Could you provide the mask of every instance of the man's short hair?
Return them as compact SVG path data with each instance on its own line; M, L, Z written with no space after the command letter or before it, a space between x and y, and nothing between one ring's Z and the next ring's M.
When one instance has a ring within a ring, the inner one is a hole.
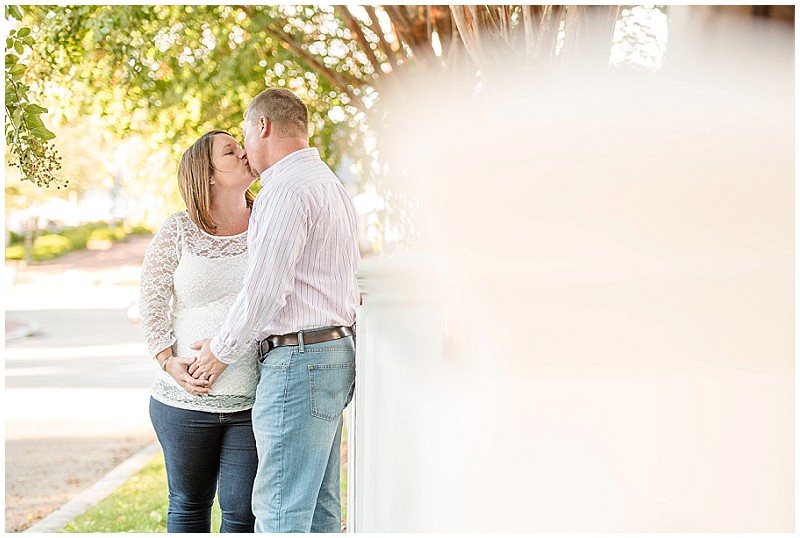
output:
M261 115L265 117L271 122L280 137L299 137L308 138L308 114L307 107L299 97L289 90L281 88L269 88L258 94L247 107L244 114L244 120L251 125L255 123Z

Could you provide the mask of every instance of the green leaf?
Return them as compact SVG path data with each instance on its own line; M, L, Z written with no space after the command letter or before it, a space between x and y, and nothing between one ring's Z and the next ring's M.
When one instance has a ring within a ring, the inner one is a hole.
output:
M17 42L14 43L14 49L18 54L22 54L24 50L22 43L17 41Z
M45 141L53 139L57 136L56 135L44 127L35 127L30 129L31 133L35 136L41 140Z
M18 37L24 37L30 35L31 31L29 27L24 27L20 29L19 29L17 33Z
M6 54L5 59L6 67L16 64L18 60L17 56L13 54Z
M27 67L23 64L19 64L19 63L15 65L8 71L12 75L19 75L25 72L26 68Z
M22 20L22 13L19 7L12 5L8 5L6 8L6 18L10 16L17 20Z
M25 111L24 117L28 125L31 129L36 128L44 128L44 125L38 114L30 114Z
M48 109L40 106L36 104L28 104L25 108L25 112L27 113L34 114L38 114L47 113Z

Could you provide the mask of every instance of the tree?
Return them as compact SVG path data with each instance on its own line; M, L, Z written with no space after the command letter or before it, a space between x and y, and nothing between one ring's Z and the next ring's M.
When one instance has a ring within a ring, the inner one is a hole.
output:
M385 172L402 167L402 162L390 161L373 142L378 133L394 129L389 101L402 104L407 80L414 75L446 78L456 91L471 91L480 83L479 100L491 95L493 87L502 88L510 65L525 72L533 84L572 69L604 75L616 30L627 25L632 6L440 6L245 6L28 6L23 22L36 38L26 73L34 91L60 91L59 112L68 124L81 115L103 118L103 127L120 140L136 136L147 141L147 148L166 148L169 156L164 162L175 163L183 150L204 131L222 127L239 136L243 109L249 100L266 86L285 86L297 92L309 104L312 144L320 148L322 156L334 169L348 153L363 179L379 184ZM792 6L717 6L710 11L712 18L731 10L745 15L793 20ZM623 38L628 58L647 57L635 48L646 31ZM162 164L159 182L174 179ZM405 207L404 202L387 204L387 213ZM379 188L387 201L395 194ZM408 218L401 209L392 220ZM690 7L683 11L694 13L704 8Z
M56 135L46 128L40 116L49 111L45 108L29 100L29 86L24 83L23 78L27 68L24 58L25 51L36 44L29 27L23 27L17 30L11 30L6 40L5 55L5 89L6 143L14 159L11 164L18 167L23 178L39 186L48 186L55 183L59 189L63 185L59 180L60 158L50 142ZM20 10L14 6L6 6L5 18L23 19Z
M45 94L60 93L56 123L72 124L81 116L105 118L103 127L122 139L135 135L169 148L172 162L200 133L223 126L238 137L244 105L266 86L285 86L299 93L309 106L313 143L333 168L348 152L363 179L377 179L395 163L374 164L381 161L375 149L365 149L365 140L369 135L368 115L373 115L372 128L391 129L391 111L376 105L383 94L403 94L405 80L411 75L452 76L457 87L474 87L478 68L484 81L503 75L494 60L510 51L533 68L557 65L563 50L578 59L582 44L570 37L586 30L592 17L581 13L603 13L607 51L617 7L593 8L546 6L317 6L155 6L28 6L24 20L37 37L28 74L35 89ZM568 21L569 29L559 41L559 28Z
M333 85L300 62L294 54L282 48L240 9L228 6L87 6L33 7L29 11L33 28L43 37L37 55L35 76L41 80L59 81L59 85L71 88L74 115L95 113L107 119L107 127L122 135L133 132L146 133L169 145L177 155L202 132L219 127L230 128L237 136L245 103L267 85L285 85L298 92L310 105L312 138L330 164L338 161L350 133L340 125L355 114Z
M442 6L176 6L152 6L27 6L25 22L37 36L31 62L30 76L69 86L81 112L96 111L109 118L109 126L121 132L144 131L173 146L175 153L203 131L222 126L238 127L244 103L266 86L286 86L298 92L310 104L313 143L320 147L328 164L335 164L347 147L354 148L361 139L357 128L383 91L402 91L403 73L448 70L469 65L479 70L484 81L503 76L499 58L514 57L521 67L536 72L573 67L605 69L619 6ZM760 16L793 17L793 11L780 6L734 6L737 10ZM36 116L37 108L31 108L29 114Z
M567 22L564 55L581 56L575 51L595 49L592 39L570 39L600 22L603 27L596 39L609 44L617 7L535 6L374 6L354 7L254 6L29 6L25 20L39 37L32 58L31 76L70 88L77 112L97 112L109 118L109 125L121 133L148 130L178 151L203 131L222 126L237 130L245 102L266 86L286 86L298 92L310 105L313 143L323 149L323 157L333 165L348 147L355 147L360 133L354 128L375 103L381 91L400 87L403 72L448 68L467 62L489 73L493 56L510 50L541 64L554 63L559 27Z

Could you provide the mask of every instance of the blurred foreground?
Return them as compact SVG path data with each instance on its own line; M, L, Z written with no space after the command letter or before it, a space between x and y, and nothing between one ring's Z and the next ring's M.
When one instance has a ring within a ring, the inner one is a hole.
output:
M386 259L366 262L362 273L364 304L359 323L354 461L354 531L380 532L792 532L794 527L794 49L792 32L764 25L748 35L735 25L712 32L671 34L665 66L659 73L565 70L549 76L526 74L507 65L466 96L427 80L405 90L415 97L397 105L394 124L379 148L396 165L390 190L407 198L414 233L405 249Z

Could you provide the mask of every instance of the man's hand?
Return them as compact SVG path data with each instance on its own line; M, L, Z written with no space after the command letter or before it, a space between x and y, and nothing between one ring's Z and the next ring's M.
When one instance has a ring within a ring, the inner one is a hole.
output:
M190 349L199 350L194 362L189 366L188 373L196 380L208 379L209 387L216 381L228 365L218 360L211 351L210 346L211 339L207 338L191 344Z
M168 359L165 369L179 384L188 393L194 395L204 395L209 393L211 384L208 380L202 379L195 379L188 372L189 366L195 362L195 358L188 358L173 356Z

